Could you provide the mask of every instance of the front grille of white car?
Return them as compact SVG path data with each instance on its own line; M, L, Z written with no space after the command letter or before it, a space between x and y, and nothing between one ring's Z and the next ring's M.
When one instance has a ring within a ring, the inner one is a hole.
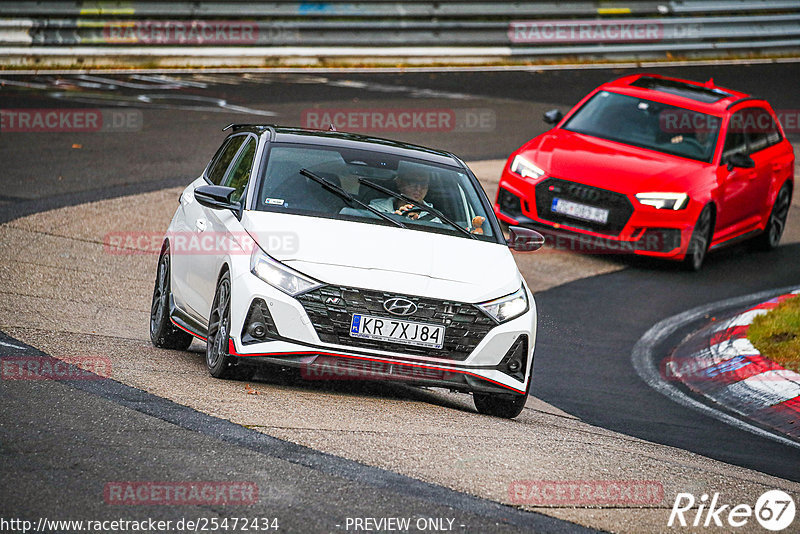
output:
M322 342L440 358L461 361L465 360L483 338L497 324L473 304L363 289L327 285L297 297L306 311ZM443 348L438 350L395 343L354 338L349 335L352 317L354 313L393 318L384 308L384 301L398 296L411 301L417 306L417 311L411 315L396 318L446 326Z

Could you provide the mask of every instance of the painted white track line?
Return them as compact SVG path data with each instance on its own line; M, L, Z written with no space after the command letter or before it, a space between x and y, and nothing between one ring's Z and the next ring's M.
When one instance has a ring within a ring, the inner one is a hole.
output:
M720 309L726 309L766 300L784 294L800 291L800 286L791 286L728 299L695 308L663 320L651 327L634 346L631 357L634 368L639 376L651 387L675 402L695 410L737 428L791 447L800 449L799 443L784 436L756 426L703 403L689 396L675 386L662 378L654 358L654 350L658 344L682 327Z
M750 310L739 315L730 321L719 325L713 329L713 332L717 332L739 326L745 326L751 324L755 317L766 314L769 310L767 309L757 309L755 310Z
M747 405L747 411L752 412L775 405L794 398L800 395L800 383L793 381L799 376L790 370L770 370L726 386L721 390L714 394L714 398L720 399L731 398L739 399L739 405L743 402Z
M22 346L4 342L0 341L0 345L3 346L10 347L22 350L26 350L27 348Z

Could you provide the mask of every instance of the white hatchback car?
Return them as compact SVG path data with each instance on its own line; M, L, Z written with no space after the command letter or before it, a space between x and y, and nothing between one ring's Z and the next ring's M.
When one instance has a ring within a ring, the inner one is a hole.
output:
M506 240L480 183L462 161L450 153L388 140L350 134L258 125L230 125L232 130L202 175L184 190L161 249L151 311L150 334L156 347L187 349L193 336L207 342L206 361L210 374L219 378L249 378L261 363L297 367L309 379L384 379L471 392L478 412L511 418L521 413L530 388L537 321L534 300L509 250L537 250L545 239L533 230L512 227Z

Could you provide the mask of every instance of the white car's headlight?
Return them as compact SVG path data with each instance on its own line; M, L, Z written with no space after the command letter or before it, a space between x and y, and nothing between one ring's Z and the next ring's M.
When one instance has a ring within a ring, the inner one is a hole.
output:
M501 323L517 317L529 310L527 294L523 285L519 290L509 295L480 304L478 306Z
M292 296L311 290L324 285L283 264L272 258L256 246L251 256L250 270L254 275L276 288Z
M523 177L537 179L541 177L545 174L545 171L540 168L536 165L520 155L516 155L512 161L510 168L511 171Z
M667 193L653 192L651 193L638 193L635 196L640 203L660 209L679 210L685 208L688 204L688 195L684 193Z

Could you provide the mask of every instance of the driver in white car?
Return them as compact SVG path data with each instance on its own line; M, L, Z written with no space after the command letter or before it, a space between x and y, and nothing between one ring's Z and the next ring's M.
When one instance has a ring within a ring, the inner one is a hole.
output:
M430 179L427 173L421 171L413 170L397 176L395 180L399 192L415 201L427 206L434 207L431 203L426 202L424 199L428 192ZM394 213L398 215L405 215L411 219L417 219L428 214L428 211L421 211L412 204L406 203L401 199L391 197L374 199L370 202L370 206L382 212L389 213Z

